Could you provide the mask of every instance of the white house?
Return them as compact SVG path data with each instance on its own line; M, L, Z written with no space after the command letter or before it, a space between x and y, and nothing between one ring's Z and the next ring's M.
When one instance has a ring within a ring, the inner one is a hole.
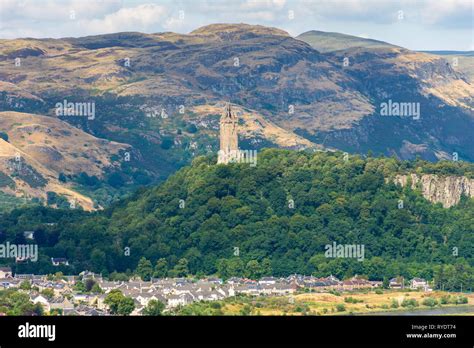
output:
M394 278L390 279L389 283L389 287L391 288L398 289L403 289L404 287L404 278L402 277L396 277L398 278Z
M266 285L275 284L277 280L273 277L262 277L258 282L259 284Z
M54 266L67 265L65 266L69 265L68 260L65 258L51 258L52 265Z
M34 304L40 303L43 307L46 312L49 312L51 308L50 303L44 296L40 295L37 296L31 299Z
M144 306L144 307L148 305L148 303L152 300L156 300L161 302L166 303L166 299L162 296L158 294L142 293L141 293L134 299L137 300L140 304L140 305Z
M28 239L33 240L34 238L34 231L24 231L24 233L23 234L25 239Z
M410 289L422 289L425 291L429 291L429 287L428 283L425 279L419 278L413 278L410 282Z
M176 295L172 295L167 298L167 307L176 307L180 305L184 306L191 303L195 300L194 299L192 295L188 293L182 293L184 294Z

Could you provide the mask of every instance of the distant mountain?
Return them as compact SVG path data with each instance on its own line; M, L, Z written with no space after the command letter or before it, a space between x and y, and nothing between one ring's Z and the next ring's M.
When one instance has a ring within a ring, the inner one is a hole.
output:
M392 153L402 158L411 158L416 155L429 160L436 160L442 158L450 159L453 153L462 154L463 160L474 161L474 144L469 135L462 128L473 129L474 93L474 85L471 79L471 62L465 63L467 59L457 64L440 56L416 52L381 42L331 33L313 35L309 32L298 36L299 39L305 40L316 49L328 42L339 50L324 53L324 57L336 64L347 62L346 73L361 83L359 90L369 97L372 103L376 108L371 116L363 119L348 130L339 130L317 134L311 139L316 142L324 139L332 146L350 151L364 152L370 150L385 153ZM420 104L420 119L415 121L405 118L380 118L381 105L388 100Z
M474 51L455 51L443 50L441 51L419 51L421 52L438 55L450 55L457 56L474 56Z
M455 71L459 72L463 74L468 78L471 85L474 85L474 51L421 51L425 53L441 56L448 61Z
M399 47L382 41L374 40L345 34L330 32L326 32L313 30L303 33L295 38L308 43L314 48L320 52L324 53L341 50L357 48L367 48L371 49L376 48L390 48Z
M394 155L407 160L418 156L431 160L451 158L456 151L460 160L474 161L473 127L474 87L468 76L453 67L450 61L440 56L416 52L382 42L333 33L309 32L294 38L280 29L242 24L216 24L200 28L187 35L167 32L154 34L122 33L92 36L81 38L0 40L0 110L25 112L55 117L55 104L64 102L95 102L96 118L59 116L59 118L95 137L130 145L132 150L130 161L121 164L112 181L116 185L106 192L114 195L116 190L161 181L198 155L218 152L218 121L224 102L231 101L241 116L241 147L246 148L281 147L290 149L313 148L339 149L349 152ZM413 116L382 116L382 106L389 104L417 104L420 109L419 119Z

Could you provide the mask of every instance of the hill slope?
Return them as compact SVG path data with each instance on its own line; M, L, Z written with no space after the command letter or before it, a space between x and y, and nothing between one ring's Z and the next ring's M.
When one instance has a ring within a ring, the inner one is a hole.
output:
M457 71L465 75L469 80L472 85L474 82L474 51L424 51L424 53L440 56L447 60L453 67Z
M396 175L411 172L474 177L474 168L469 164L442 162L433 165L425 162L400 162L392 158L361 158L357 156L347 158L341 153L309 153L278 150L266 150L258 154L258 165L252 168L245 164L215 165L215 159L201 157L172 176L160 186L142 191L105 212L76 216L67 211L25 210L2 216L3 228L2 239L22 238L23 229L38 230L41 256L39 262L18 266L23 272L35 270L50 271L49 256L67 257L71 265L66 271L89 269L104 272L134 270L140 258L145 257L155 264L158 259L165 259L169 270L195 274L243 275L251 260L263 274L286 275L294 273L346 276L356 273L379 279L396 275L432 277L435 266L457 264L468 269L473 263L474 200L463 198L459 204L448 209L425 200L419 192L408 187L403 188L392 183ZM324 257L325 246L332 243L365 245L364 260ZM453 256L453 246L462 250L462 257ZM131 256L123 254L128 246ZM44 225L54 222L58 225Z
M357 81L364 81L359 90L369 96L375 112L348 129L318 132L312 136L305 130L298 134L307 134L308 138L316 142L325 140L325 144L351 152L363 152L370 151L395 154L402 158L412 158L418 156L429 160L450 159L453 152L462 154L463 159L473 161L473 154L471 150L474 146L467 130L474 127L474 106L473 102L474 88L468 74L463 74L469 69L463 61L463 69L453 65L452 61L440 56L411 51L397 46L374 43L370 40L331 33L316 33L309 32L298 37L317 49L328 41L339 50L327 52L324 56L335 64L346 62L345 72ZM419 104L419 120L412 117L381 117L382 105L387 102Z
M38 115L14 112L0 112L0 128L8 137L8 142L0 138L0 174L4 179L4 185L0 185L0 190L5 193L24 198L37 198L46 201L48 191L66 197L69 202L73 201L78 205L90 211L95 206L90 198L76 191L68 184L59 181L60 173L66 177L74 177L85 171L92 176L103 178L105 171L116 164L110 159L130 147L125 144L121 144L97 138L56 118Z
M303 33L296 37L296 38L308 43L314 48L320 52L324 53L341 50L357 48L365 48L369 49L378 48L393 48L397 46L381 41L353 36L339 33L318 31L314 30Z

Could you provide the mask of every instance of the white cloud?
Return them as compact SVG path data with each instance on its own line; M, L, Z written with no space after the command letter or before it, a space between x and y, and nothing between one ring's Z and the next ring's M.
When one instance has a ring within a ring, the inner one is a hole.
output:
M80 24L86 26L87 30L98 33L102 32L107 33L127 31L141 31L146 32L161 23L161 24L165 22L168 11L166 7L153 4L145 4L132 8L123 8L113 13L106 16L102 19L85 20Z
M52 21L59 22L69 20L70 11L75 11L76 17L91 18L98 18L117 10L121 7L121 0L64 0L60 1L54 0L0 0L0 19L3 21L8 21L11 19L24 19L30 21Z
M282 9L285 5L286 4L286 0L247 0L239 7L243 10L266 10L266 9L270 10L275 9L273 10L278 10Z
M451 27L470 27L473 31L473 23L474 19L473 4L472 0L445 0L443 1L426 1L424 6L421 12L421 16L424 22L431 25L441 25Z
M71 0L62 2L60 7L55 1L49 0L42 3L27 1L23 4L10 0L0 0L0 5L2 9L1 19L5 19L0 26L0 37L6 38L27 37L54 37L79 36L127 31L140 31L144 32L155 31L160 31L168 18L168 9L164 6L153 4L142 4L135 7L128 7L120 8L121 1L115 0L95 0L91 1ZM22 14L5 16L6 10L14 14L20 12ZM74 18L70 17L73 10Z
M310 30L322 30L356 34L363 33L380 40L390 41L413 48L417 46L445 48L456 46L465 47L472 42L472 0L466 0L304 0L127 0L0 0L0 38L33 37L54 37L79 36L126 31L156 32L169 31L187 33L201 26L216 23L242 23L266 25L280 28L295 35ZM75 11L76 18L72 21L69 17L71 9ZM404 20L397 19L399 10L403 10ZM184 10L185 18L181 19L177 16L180 10ZM289 19L289 10L294 11L294 20ZM454 43L452 37L458 38ZM432 32L437 32L432 38Z

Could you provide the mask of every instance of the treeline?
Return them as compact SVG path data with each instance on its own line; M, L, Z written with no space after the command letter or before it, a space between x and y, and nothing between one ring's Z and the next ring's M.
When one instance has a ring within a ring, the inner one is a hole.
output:
M215 165L215 158L200 157L155 188L141 190L128 199L120 201L104 212L90 213L37 208L18 210L2 217L0 240L23 241L23 230L34 230L41 255L37 263L14 265L23 272L52 273L59 269L51 265L49 257L66 257L71 265L60 270L66 273L79 272L86 269L107 274L114 272L132 273L145 264L146 276L156 274L175 276L196 275L244 276L255 277L268 275L283 276L295 273L320 276L334 275L342 279L357 274L373 279L387 279L398 275L434 279L454 289L473 287L474 245L474 201L465 197L457 206L447 209L424 199L419 192L397 186L389 180L397 174L408 170L436 172L438 166L446 172L460 170L468 174L474 172L472 164L453 162L423 167L423 161L406 162L390 158L346 156L342 153L310 153L271 149L259 152L257 167L246 164ZM365 254L362 262L352 258L328 258L324 256L325 246L331 243L364 245ZM403 208L398 204L403 199Z

